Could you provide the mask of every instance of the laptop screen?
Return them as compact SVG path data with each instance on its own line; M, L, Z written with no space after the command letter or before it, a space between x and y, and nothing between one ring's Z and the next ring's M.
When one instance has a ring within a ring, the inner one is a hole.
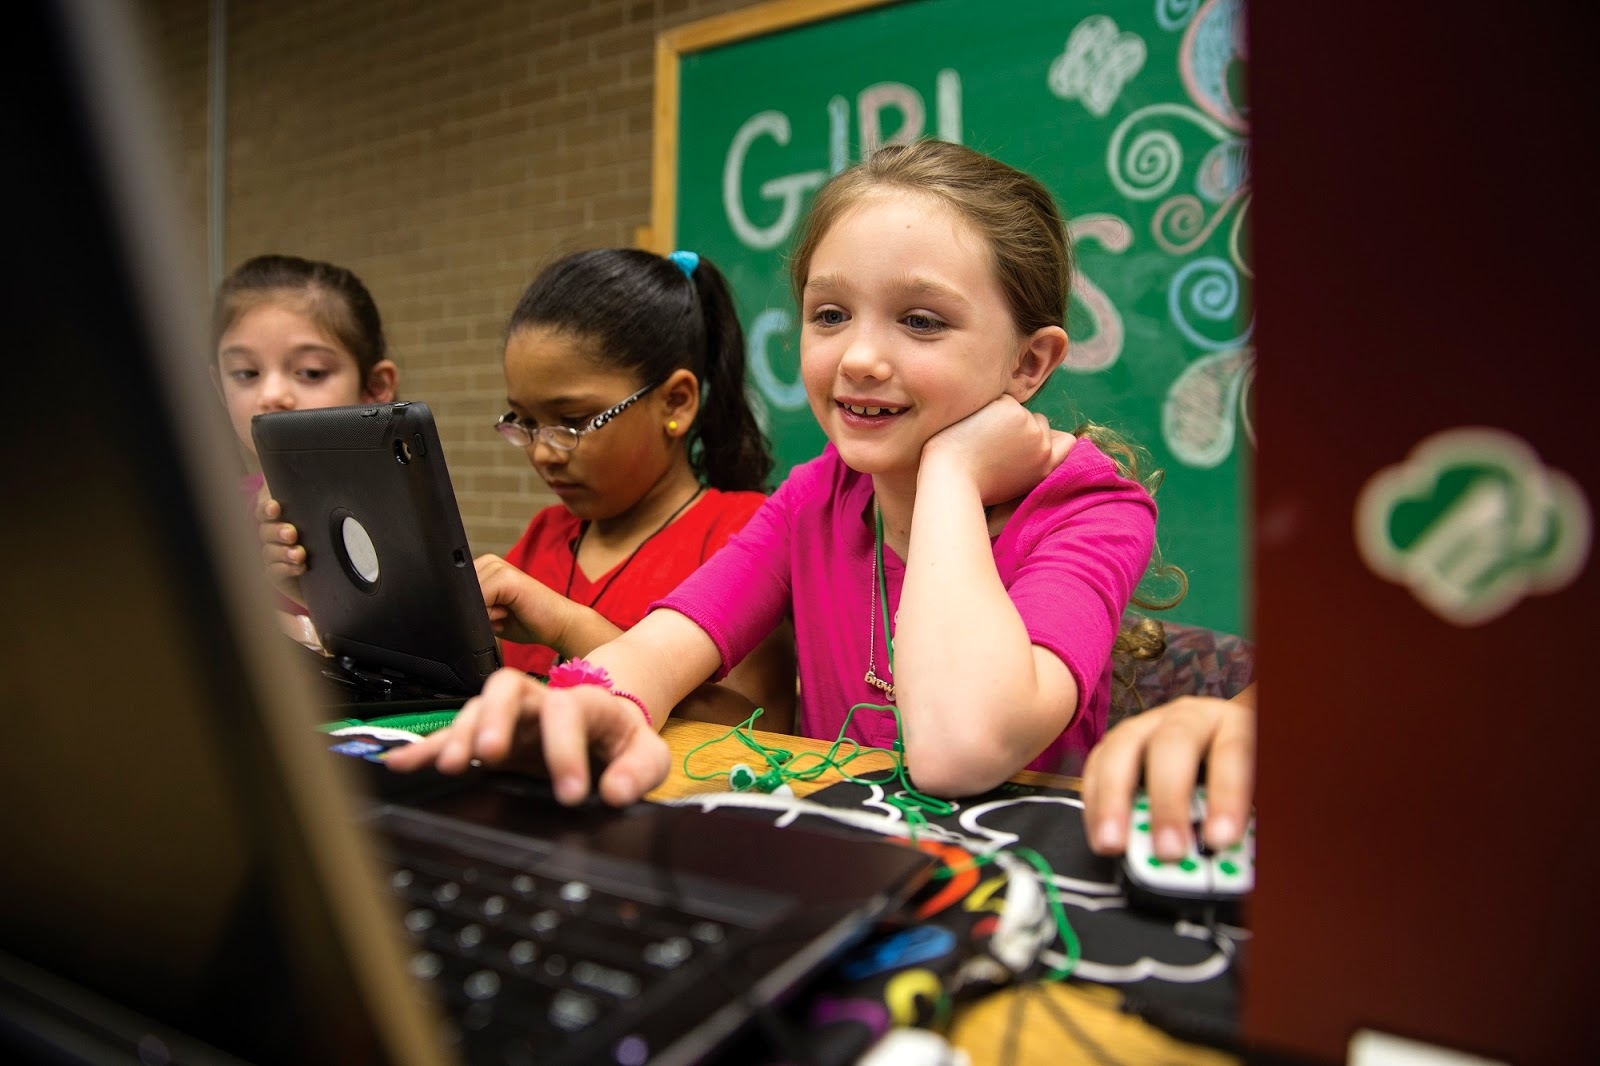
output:
M199 285L189 285L156 132L133 51L134 29L118 4L23 3L8 14L37 65L7 64L1 77L14 109L12 187L8 248L22 280L5 285L10 408L0 440L0 498L6 501L0 541L10 562L3 588L6 739L0 785L7 851L0 886L0 1039L23 1041L60 1023L124 1050L166 1025L261 1061L427 1060L426 1011L369 1009L408 996L397 951L362 889L363 846L338 812L342 799L324 762L311 762L311 703L282 639L269 639L267 599L225 463L232 449L205 371ZM340 946L371 943L359 959Z
M155 1058L214 1059L219 1051L271 1063L433 1062L446 1055L434 1006L461 992L483 1010L458 1017L464 1051L537 1052L541 1061L589 1062L600 1047L616 1047L618 1061L693 1061L793 989L923 883L933 859L917 849L675 807L572 810L552 806L531 779L511 777L442 790L426 804L354 803L338 776L376 765L327 753L308 676L271 620L268 588L225 461L232 445L207 375L193 289L186 287L175 235L125 46L132 33L109 7L86 0L54 10L29 7L27 34L57 45L49 77L6 87L35 103L22 118L25 203L12 250L42 284L5 288L24 397L5 424L0 542L15 561L0 597L8 621L5 758L0 804L8 819L0 892L0 1062L89 1046L102 1057ZM369 838L382 839L393 899L383 900ZM400 906L408 930L425 938L402 956ZM485 1014L503 984L517 990ZM641 966L623 970L623 947Z
M1257 627L1264 697L1257 754L1260 853L1243 1028L1252 1041L1341 1061L1356 1030L1367 1027L1513 1063L1597 1061L1600 1030L1586 1008L1600 923L1591 901L1598 837L1589 823L1600 722L1586 678L1600 578L1571 489L1600 500L1592 393L1575 382L1593 357L1594 253L1565 219L1593 198L1593 137L1599 110L1577 6L1543 5L1507 37L1497 5L1442 12L1426 0L1340 5L1336 34L1313 5L1250 4L1252 167L1262 192L1251 216L1258 303ZM1402 76L1345 76L1352 71L1393 71Z

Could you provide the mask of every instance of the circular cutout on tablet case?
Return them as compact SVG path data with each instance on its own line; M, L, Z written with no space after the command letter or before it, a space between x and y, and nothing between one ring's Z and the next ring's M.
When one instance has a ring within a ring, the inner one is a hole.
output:
M341 565L349 577L363 590L369 590L375 587L380 575L381 569L376 548L367 530L353 514L341 508L331 515L332 541Z

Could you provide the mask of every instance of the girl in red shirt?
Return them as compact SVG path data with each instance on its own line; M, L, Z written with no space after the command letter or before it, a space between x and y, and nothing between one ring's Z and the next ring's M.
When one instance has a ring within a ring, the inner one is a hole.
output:
M688 251L662 256L636 249L598 249L569 255L543 270L523 294L508 325L503 357L509 409L494 426L509 443L524 450L531 465L562 503L540 510L504 559L485 555L476 562L507 665L544 675L560 660L580 657L640 621L650 604L672 590L742 527L760 505L773 460L746 397L744 338L725 279L713 264ZM793 711L795 671L786 624L729 676L726 684L766 709L765 728L785 728Z

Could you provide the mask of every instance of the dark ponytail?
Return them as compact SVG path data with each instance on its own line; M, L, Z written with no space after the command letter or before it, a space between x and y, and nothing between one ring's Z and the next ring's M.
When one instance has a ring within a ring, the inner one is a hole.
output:
M744 337L726 281L714 265L702 258L688 276L674 261L638 249L598 249L567 255L542 271L521 298L508 323L507 336L529 326L553 328L596 340L597 359L607 366L633 373L641 385L663 381L677 369L689 369L700 382L702 408L688 438L690 460L697 477L723 491L763 490L773 462L746 395Z
M705 333L705 371L702 377L701 413L691 437L691 456L698 452L697 472L702 470L707 483L722 489L762 489L774 464L766 442L747 399L745 338L724 276L709 260L701 259L691 278L702 309Z

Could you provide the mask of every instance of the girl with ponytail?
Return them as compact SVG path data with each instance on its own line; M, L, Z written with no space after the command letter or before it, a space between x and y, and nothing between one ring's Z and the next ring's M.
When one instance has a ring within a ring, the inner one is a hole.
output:
M727 283L713 263L687 251L664 257L638 249L598 249L568 255L543 270L520 298L507 327L503 359L509 409L494 426L503 438L518 448L562 503L540 510L504 559L489 554L476 560L479 578L509 666L544 676L561 660L581 657L632 625L723 545L760 507L773 461L746 394L744 338ZM768 711L762 726L783 729L793 713L796 677L789 626L784 622L724 683Z

